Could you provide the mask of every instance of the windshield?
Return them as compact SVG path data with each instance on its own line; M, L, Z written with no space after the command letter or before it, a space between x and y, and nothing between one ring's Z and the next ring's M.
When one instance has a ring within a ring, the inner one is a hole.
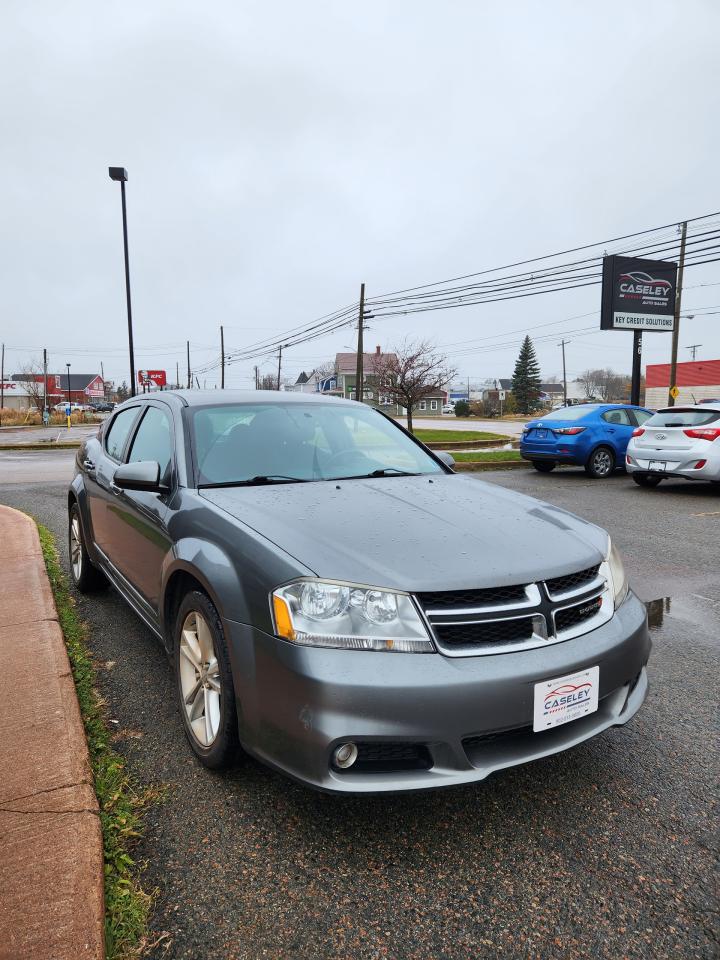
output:
M705 425L720 419L720 412L712 410L706 410L671 408L656 413L645 422L644 426L651 427L689 427Z
M584 405L575 405L562 408L545 415L539 417L543 422L547 420L560 420L564 421L573 420L578 420L597 409L596 405L582 404Z
M444 473L443 468L396 426L373 408L359 403L353 406L329 401L325 403L286 403L231 404L189 408L194 459L198 469L200 486L211 485L329 480L356 477Z

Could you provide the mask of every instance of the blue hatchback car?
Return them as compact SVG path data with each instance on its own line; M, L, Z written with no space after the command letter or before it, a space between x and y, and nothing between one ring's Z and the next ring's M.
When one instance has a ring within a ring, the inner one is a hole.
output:
M592 478L603 478L609 476L617 466L623 466L627 446L633 431L643 424L653 413L643 408L624 404L603 404L589 403L561 408L528 423L523 432L520 445L521 456L530 462L539 472L550 472L558 463L582 465Z

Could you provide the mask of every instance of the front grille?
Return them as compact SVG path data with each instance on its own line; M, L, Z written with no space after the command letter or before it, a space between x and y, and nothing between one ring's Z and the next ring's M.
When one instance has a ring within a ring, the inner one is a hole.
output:
M515 643L521 643L532 638L533 634L533 620L530 616L522 618L479 622L470 624L434 624L435 633L441 643L450 646L511 645Z
M423 608L428 609L434 608L469 607L476 607L506 604L521 603L526 600L526 585L519 584L503 587L485 589L435 592L424 592L416 595Z
M578 588L587 583L590 583L597 578L599 568L599 564L578 572L547 580L546 584L548 591L551 595L561 594Z
M432 759L428 748L422 744L382 742L361 742L357 744L358 750L358 758L350 770L365 773L410 770L426 770L432 767Z
M590 601L586 601L571 607L559 610L554 614L555 622L556 632L560 632L568 630L585 622L593 618L598 612L602 605L602 598L598 597Z

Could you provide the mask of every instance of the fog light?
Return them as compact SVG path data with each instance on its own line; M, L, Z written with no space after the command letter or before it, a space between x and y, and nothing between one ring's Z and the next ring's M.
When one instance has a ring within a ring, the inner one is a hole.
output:
M355 763L358 755L358 748L354 743L348 742L336 748L333 754L333 761L334 765L341 769L347 769Z

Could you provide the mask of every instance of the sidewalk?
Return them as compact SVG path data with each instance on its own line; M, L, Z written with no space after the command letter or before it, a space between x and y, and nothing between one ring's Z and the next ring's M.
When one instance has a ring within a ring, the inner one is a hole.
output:
M71 960L104 957L102 837L86 742L72 677L34 522L22 513L0 505L0 540L6 548L0 559L0 655L4 664L0 677L0 723L4 732L0 757L0 960Z

